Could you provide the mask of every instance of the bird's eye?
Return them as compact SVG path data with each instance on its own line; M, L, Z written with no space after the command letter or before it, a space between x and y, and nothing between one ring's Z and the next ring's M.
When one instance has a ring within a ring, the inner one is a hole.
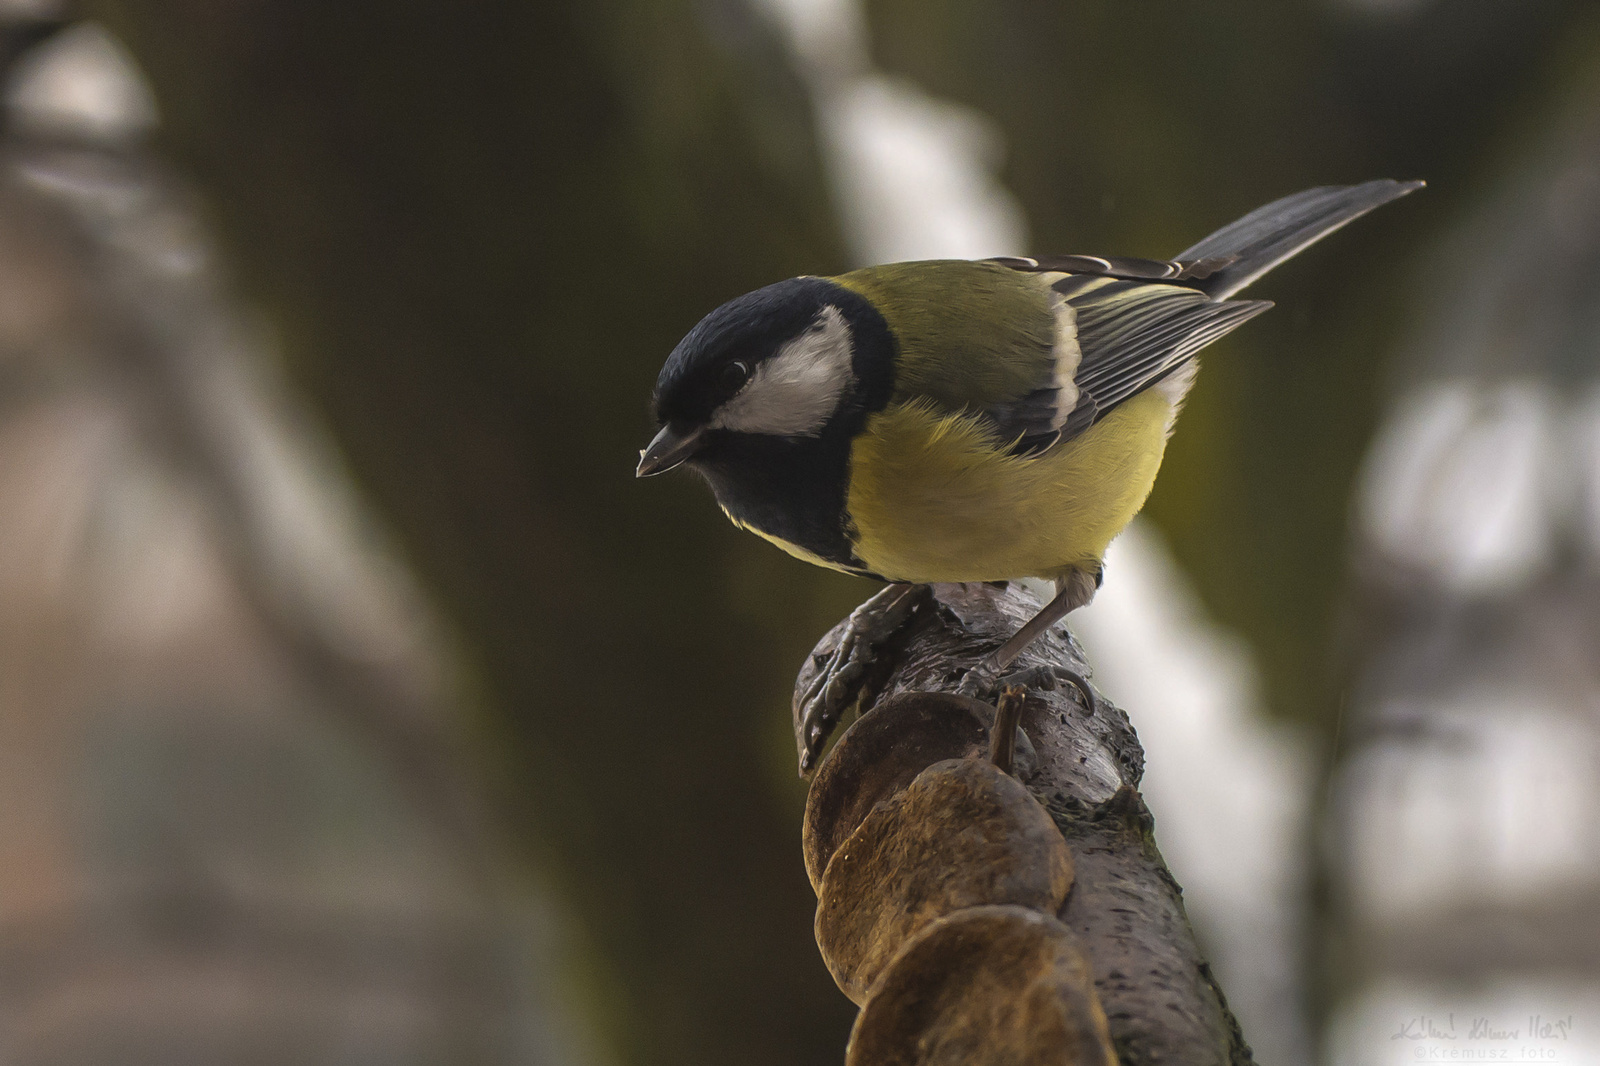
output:
M720 376L720 383L726 392L731 393L741 388L750 376L750 367L744 361L733 361L723 367Z

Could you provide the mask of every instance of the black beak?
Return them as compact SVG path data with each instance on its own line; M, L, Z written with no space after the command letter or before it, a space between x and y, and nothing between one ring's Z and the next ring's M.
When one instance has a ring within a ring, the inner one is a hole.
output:
M636 477L648 477L673 469L689 458L699 449L706 427L702 426L681 433L669 425L662 428L652 441L640 454L640 461L636 470Z

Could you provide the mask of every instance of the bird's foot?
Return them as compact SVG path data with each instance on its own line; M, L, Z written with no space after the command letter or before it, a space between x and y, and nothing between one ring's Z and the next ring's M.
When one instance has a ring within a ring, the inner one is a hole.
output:
M798 695L797 722L801 775L808 774L815 765L822 748L843 715L863 697L878 650L900 632L918 608L932 596L928 585L892 584L863 603L850 615L836 648L826 658L815 656L819 670L803 694Z
M1061 682L1066 682L1078 691L1085 716L1093 716L1098 708L1098 699L1088 681L1080 674L1066 667L1052 664L1029 667L1006 674L1000 673L1004 668L987 658L969 670L963 677L956 690L957 694L988 702L1006 686L1055 692Z
M1003 668L987 658L975 664L964 674L955 691L959 695L974 699L986 701L992 699L999 691L1000 672Z

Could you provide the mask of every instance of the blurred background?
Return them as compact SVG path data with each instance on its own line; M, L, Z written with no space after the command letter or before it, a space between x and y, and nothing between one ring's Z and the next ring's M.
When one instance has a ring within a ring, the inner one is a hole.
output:
M1431 187L1339 234L1253 289L1279 309L1211 349L1145 516L1114 546L1100 598L1077 622L1105 693L1129 710L1149 751L1146 796L1201 938L1263 1064L1387 1064L1445 1057L1600 1063L1600 9L1585 0L1248 0L1222 5L1030 0L564 0L438 5L297 0L0 0L0 1064L38 1064L806 1064L839 1062L853 1012L815 954L788 709L792 677L810 646L873 586L805 566L730 527L690 476L634 482L655 372L677 338L720 301L776 279L892 259L1046 251L1166 256L1261 203L1311 185L1421 176Z

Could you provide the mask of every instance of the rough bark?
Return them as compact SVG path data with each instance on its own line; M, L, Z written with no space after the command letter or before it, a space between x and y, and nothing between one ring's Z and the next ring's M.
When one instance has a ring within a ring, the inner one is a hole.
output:
M1137 791L1144 757L1129 717L1103 696L1090 714L1067 685L1055 691L1029 691L1022 707L1014 773L1048 812L1070 849L1076 880L1055 916L1075 934L1089 961L1119 1059L1126 1066L1167 1061L1199 1066L1250 1063L1251 1053L1199 949L1183 907L1181 889L1168 871L1153 838L1153 820ZM1021 586L939 585L897 640L881 652L872 707L902 693L952 691L966 667L999 644L1040 606ZM812 876L853 825L865 822L878 797L898 791L924 766L979 745L978 733L953 706L944 717L955 724L945 729L918 721L904 746L877 735L870 709L851 729L870 741L852 754L846 781L825 762L812 788L825 790L828 809L841 812L819 831L808 823L807 860ZM1058 664L1087 675L1088 664L1065 628L1057 626L1039 640L1016 665L1020 668ZM838 627L823 639L797 681L802 692L841 634Z

